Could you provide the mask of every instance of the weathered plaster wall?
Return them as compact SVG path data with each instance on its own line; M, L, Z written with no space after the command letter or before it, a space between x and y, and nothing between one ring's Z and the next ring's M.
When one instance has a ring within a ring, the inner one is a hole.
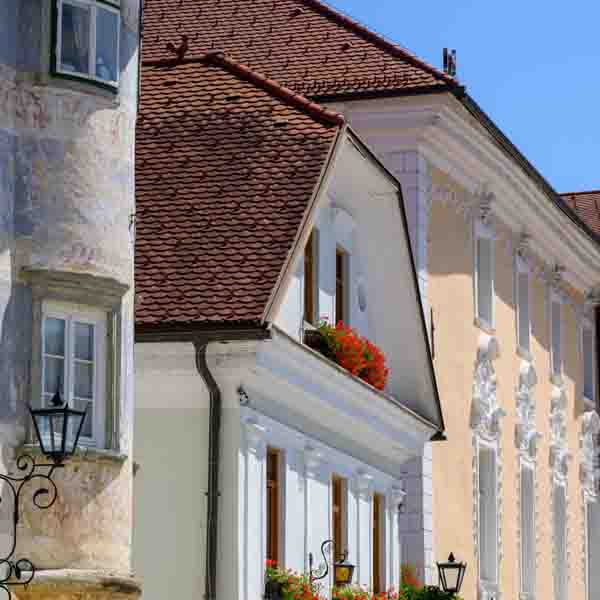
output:
M31 401L32 296L22 270L29 267L104 276L132 286L133 277L134 143L137 85L138 14L139 0L122 0L122 13L119 91L116 95L84 83L70 82L49 76L52 0L11 0L0 3L0 439L6 466L10 468L9 449L24 441L27 402ZM24 526L20 532L21 547L45 567L112 568L123 571L129 570L129 540L131 520L131 462L91 461L85 458L68 465L57 477L60 498L52 512L39 513L25 509ZM121 373L121 406L120 449L126 453L131 443L133 401L133 295L131 290L123 300L120 357Z
M444 490L434 495L434 532L437 559L453 551L469 564L462 596L469 600L477 598L477 571L473 476L474 463L470 418L473 393L473 375L480 329L474 325L473 281L473 241L470 222L451 205L437 202L432 207L429 241L430 273L429 286L430 300L435 316L435 367L447 428L448 442L433 445L434 490ZM506 242L504 231L495 244L496 334L500 348L500 356L493 362L497 378L497 399L508 415L501 420L501 560L500 587L503 598L519 598L519 458L515 443L516 409L516 391L521 360L516 351L513 256L514 248ZM533 275L531 352L538 380L533 393L536 405L536 426L541 435L538 445L536 475L536 598L553 598L551 479L551 469L549 464L551 384L550 377L549 330L546 301L547 284ZM568 485L568 503L569 598L585 598L582 498L579 476L579 439L583 406L581 399L582 366L578 344L577 324L573 307L567 303L564 307L564 383L567 400L568 447L573 456L569 466ZM451 185L444 175L434 172L434 183ZM571 301L581 303L582 298L569 289Z

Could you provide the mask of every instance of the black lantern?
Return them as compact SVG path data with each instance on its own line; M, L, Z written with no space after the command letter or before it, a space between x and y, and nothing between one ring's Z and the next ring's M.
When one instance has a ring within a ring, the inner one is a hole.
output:
M29 407L38 440L42 453L55 463L60 464L75 452L86 416L86 410L81 411L70 408L67 403L63 401L57 391L51 402L52 406L48 408L34 409Z
M456 562L455 556L451 552L447 562L442 563L437 563L439 574L439 578L442 589L446 592L454 595L459 593L461 588L467 565L463 562Z
M351 584L355 566L347 561L347 552L344 552L340 561L334 562L334 581L336 587L341 587ZM329 572L329 562L325 553L325 547L334 545L334 540L330 539L324 541L321 545L321 552L324 562L322 567L317 570L313 569L314 558L312 553L309 553L309 576L311 587L314 582L325 578Z
M334 578L336 587L343 587L351 584L353 577L355 566L347 561L347 552L344 552L340 561L334 563Z

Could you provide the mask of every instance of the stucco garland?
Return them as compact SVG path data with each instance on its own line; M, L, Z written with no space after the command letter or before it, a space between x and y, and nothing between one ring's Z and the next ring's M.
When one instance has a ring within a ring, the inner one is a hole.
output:
M503 472L501 434L501 418L507 414L498 404L496 391L497 383L493 362L499 355L499 346L496 338L482 332L479 339L477 355L474 371L471 419L473 453L472 460L473 518L473 535L475 559L479 569L480 556L479 551L479 449L482 444L494 449L496 456L496 491L497 513L497 565L498 581L491 585L482 581L478 574L478 591L480 600L501 600L500 581L500 574L502 558L502 512Z
M579 478L582 486L581 507L582 511L581 520L582 525L581 532L581 555L582 559L581 572L584 578L583 588L587 590L587 597L589 597L588 582L588 547L589 543L588 536L588 504L592 504L600 501L599 492L598 461L600 426L600 417L596 411L592 410L584 413L581 419L580 450L580 467Z

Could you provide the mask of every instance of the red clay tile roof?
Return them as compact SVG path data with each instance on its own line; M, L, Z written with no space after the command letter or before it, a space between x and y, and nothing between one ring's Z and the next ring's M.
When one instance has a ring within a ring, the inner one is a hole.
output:
M182 35L188 35L189 52L196 55L218 49L305 96L320 97L443 89L458 86L454 79L424 62L401 47L372 32L318 0L146 0L144 10L143 59L154 59L168 56L167 43L178 45Z
M593 191L569 193L560 194L565 202L577 215L596 235L600 235L600 190Z
M217 323L258 324L284 266L343 121L341 116L322 108L214 52L206 57L143 63L140 114L136 138L136 322L137 326L177 325Z

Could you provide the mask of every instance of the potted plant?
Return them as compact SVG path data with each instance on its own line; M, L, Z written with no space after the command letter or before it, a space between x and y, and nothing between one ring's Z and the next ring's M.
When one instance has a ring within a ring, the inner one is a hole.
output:
M377 389L384 390L389 373L385 363L385 356L377 346L340 321L336 326L329 325L326 321L321 321L317 329L305 331L304 343L346 369L352 374L362 379Z

